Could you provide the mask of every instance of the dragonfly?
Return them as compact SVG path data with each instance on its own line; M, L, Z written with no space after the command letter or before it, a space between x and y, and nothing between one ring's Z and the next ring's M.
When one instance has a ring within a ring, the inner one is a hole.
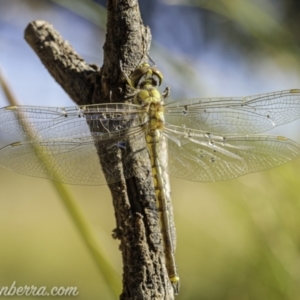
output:
M175 261L175 240L169 208L170 192L168 175L192 181L200 181L204 182L228 180L253 172L258 172L279 166L298 157L300 153L300 145L284 136L257 135L275 127L300 118L300 88L236 98L223 97L217 98L198 98L170 102L165 99L169 96L169 88L161 94L158 89L164 77L157 67L142 63L129 77L124 74L126 84L133 91L130 100L125 103L109 103L68 107L8 106L0 109L0 130L22 137L23 141L13 143L0 149L0 166L30 176L46 178L68 184L83 185L97 185L114 183L135 176L137 170L133 167L132 159L139 159L140 153L145 152L151 163L153 182L156 193L161 224L166 264L169 278L176 295L179 291L179 277Z

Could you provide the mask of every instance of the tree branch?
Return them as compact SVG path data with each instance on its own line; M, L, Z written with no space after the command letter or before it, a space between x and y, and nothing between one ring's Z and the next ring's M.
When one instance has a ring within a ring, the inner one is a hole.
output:
M75 52L70 44L62 38L58 32L54 29L52 25L44 21L34 21L28 25L25 31L25 39L36 53L42 62L53 77L62 87L76 104L81 105L90 104L95 90L99 88L97 84L100 80L100 75L97 66L88 64Z
M54 78L78 105L111 102L122 102L126 97L126 85L120 69L120 61L127 76L142 63L147 61L151 38L150 30L142 24L137 0L109 0L107 7L108 17L106 41L104 47L104 63L100 71L96 66L87 64L55 30L51 25L44 21L35 21L29 24L25 31L25 38ZM146 148L136 150L133 145L133 156L132 165L135 171L135 177L109 185L113 199L117 226L113 235L120 240L124 267L123 272L123 291L120 298L124 300L135 299L174 299L173 293L166 270L155 194L151 174L151 168Z

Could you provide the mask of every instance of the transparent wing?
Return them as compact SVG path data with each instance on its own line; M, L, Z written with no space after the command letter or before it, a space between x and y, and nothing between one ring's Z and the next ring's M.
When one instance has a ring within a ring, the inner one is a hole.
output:
M276 126L290 122L296 119L300 118L300 89L289 90L276 92L239 98L204 98L185 100L166 104L165 109L165 118L167 123L189 128L205 131L211 133L242 134L252 134L266 131Z
M144 134L141 128L135 128L122 133L119 138L108 138L109 134L94 137L90 135L89 137L73 139L49 140L36 140L32 142L28 141L20 142L12 144L0 149L0 166L22 174L37 177L46 178L68 184L89 185L97 185L118 182L124 177L127 178L133 177L136 171L133 167L132 159L139 159L142 152L147 151L145 147ZM103 167L99 164L99 156ZM132 151L133 146L136 151Z
M148 118L147 113L139 106L131 104L119 103L110 103L108 104L100 104L84 106L70 107L63 108L53 107L23 106L9 106L0 109L0 130L28 139L48 139L71 138L79 138L81 137L103 135L109 133L113 134L123 130L144 124Z
M293 141L283 137L261 136L227 136L226 138L219 135L209 135L197 130L186 129L176 126L168 125L165 130L165 135L168 139L169 161L168 171L170 175L192 181L218 181L231 179L246 174L266 170L283 164L292 160L299 156L300 152L300 146ZM162 166L166 169L166 162L161 162Z

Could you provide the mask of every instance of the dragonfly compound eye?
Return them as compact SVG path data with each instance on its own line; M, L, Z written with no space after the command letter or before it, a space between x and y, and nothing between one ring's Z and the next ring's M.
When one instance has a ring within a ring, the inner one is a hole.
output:
M154 86L160 86L162 82L163 78L162 74L156 67L152 67L148 64L143 64L135 70L132 74L130 78L132 86L135 88L139 88L143 85L146 84L150 84Z

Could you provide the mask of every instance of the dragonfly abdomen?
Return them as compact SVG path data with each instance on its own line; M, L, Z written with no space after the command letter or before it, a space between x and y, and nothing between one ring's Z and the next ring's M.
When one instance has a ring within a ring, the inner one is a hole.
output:
M179 292L179 279L175 262L175 246L176 240L175 227L173 223L173 218L172 211L170 211L170 204L171 200L168 176L164 176L165 172L161 162L168 158L162 156L167 154L162 151L163 147L159 147L164 140L160 130L151 130L146 135L146 141L151 161L152 174L154 185L160 216L161 228L164 246L165 257L166 261L166 266L169 278L176 294Z

